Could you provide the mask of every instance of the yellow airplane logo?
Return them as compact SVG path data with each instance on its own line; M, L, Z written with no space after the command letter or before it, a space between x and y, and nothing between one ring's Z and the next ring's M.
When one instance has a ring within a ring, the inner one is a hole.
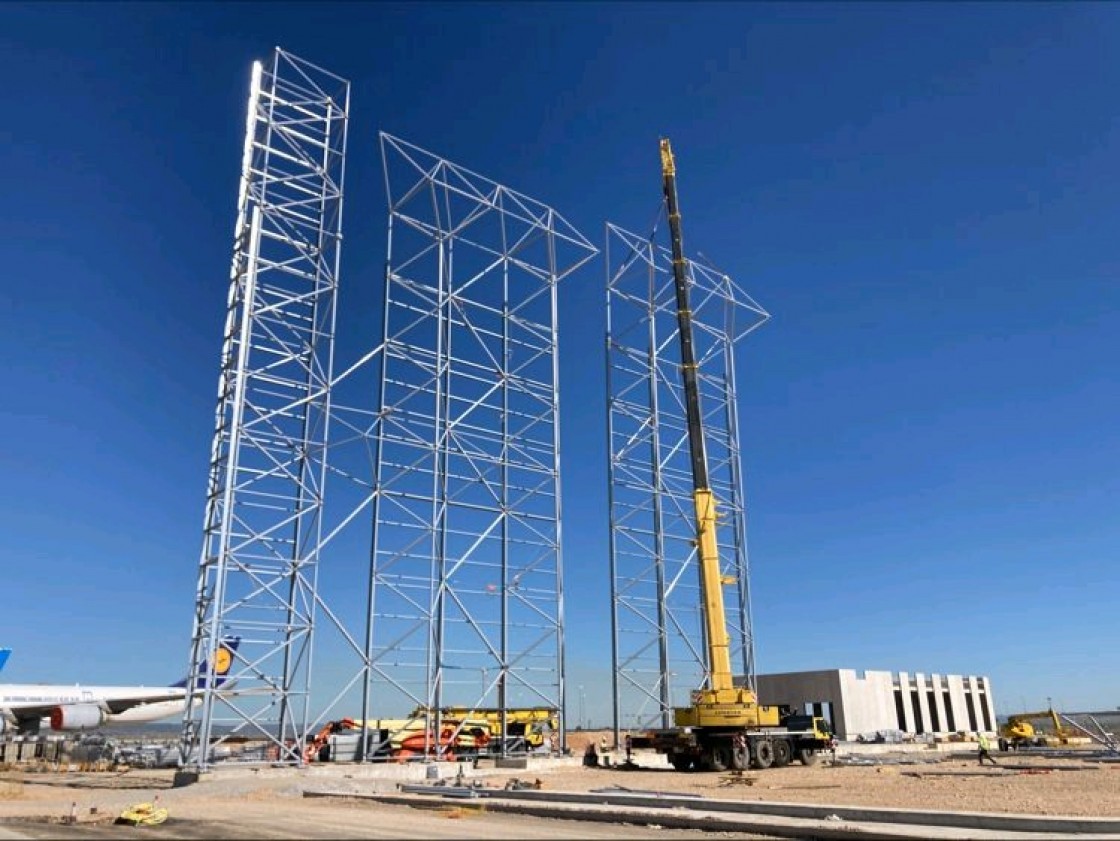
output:
M215 658L214 670L217 674L224 675L229 671L232 663L232 655L228 648L222 647L216 651Z

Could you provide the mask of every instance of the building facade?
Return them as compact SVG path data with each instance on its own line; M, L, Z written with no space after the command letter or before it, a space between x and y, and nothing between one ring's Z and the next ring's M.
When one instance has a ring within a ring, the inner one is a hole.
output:
M877 734L896 731L916 735L941 735L957 732L993 732L997 729L994 702L989 677L843 669L757 675L758 696L764 704L789 706L796 712L808 712L826 717L838 739L874 738Z

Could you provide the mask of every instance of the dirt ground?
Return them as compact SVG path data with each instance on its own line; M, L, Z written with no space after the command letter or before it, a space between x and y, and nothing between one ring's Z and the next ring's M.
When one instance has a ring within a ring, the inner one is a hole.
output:
M648 837L650 827L557 820L487 812L483 803L444 803L435 799L423 808L344 799L304 799L302 788L318 789L331 784L322 778L300 780L291 773L263 773L259 779L210 781L179 789L171 788L172 771L148 771L123 774L2 774L0 782L0 841L23 839L117 839L131 835L155 839L420 839L611 839ZM133 828L112 823L126 806L155 800L170 811L166 824ZM699 833L688 830L659 829L658 838L695 839ZM733 840L762 838L738 833L718 833ZM67 822L72 811L77 822Z
M702 795L706 797L741 800L1040 815L1120 817L1120 761L1106 762L1090 761L1097 755L1092 749L1070 753L1069 759L1021 752L993 753L998 766L978 765L976 744L963 743L948 752L921 749L877 754L853 745L841 745L836 766L826 754L812 768L795 763L787 767L745 772L743 783L719 773L676 773L662 756L642 751L634 755L639 770L580 769L550 773L547 784L558 790L582 790L611 786ZM605 732L570 733L567 745L580 756L589 741L599 744ZM611 750L612 764L622 764L625 753Z
M294 769L270 769L226 775L216 772L195 786L171 788L172 771L135 770L118 774L0 772L0 838L77 838L118 837L127 831L160 838L416 838L614 838L648 836L649 828L573 822L490 813L481 804L435 802L425 810L365 801L304 799L303 790L327 790L360 793L396 791L396 781L365 778L341 764L329 778ZM932 751L872 755L841 746L836 766L826 757L818 764L747 772L739 778L717 773L678 773L654 753L636 753L637 769L566 767L553 769L503 770L473 778L500 790L510 778L540 779L543 790L574 791L620 788L646 792L684 793L717 799L873 806L1042 815L1120 817L1120 762L1094 762L1090 752L1062 758L1020 753L995 754L999 766L978 766L973 747L965 745L949 755ZM157 799L172 815L165 825L134 830L112 825L111 820L128 805ZM599 742L598 732L570 736L569 746L578 757L589 738ZM661 829L658 837L699 837L699 831ZM77 826L61 823L74 810ZM612 752L613 763L620 763L625 756Z

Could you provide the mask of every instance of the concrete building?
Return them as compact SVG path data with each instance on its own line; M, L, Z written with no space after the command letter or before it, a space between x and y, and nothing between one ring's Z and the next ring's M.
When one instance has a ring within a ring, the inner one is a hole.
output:
M860 736L871 738L878 732L895 731L918 735L984 731L993 733L996 728L995 708L989 679L985 676L972 676L839 669L763 675L757 677L759 699L765 704L790 706L795 712L810 712L828 719L837 737L843 740L853 740Z

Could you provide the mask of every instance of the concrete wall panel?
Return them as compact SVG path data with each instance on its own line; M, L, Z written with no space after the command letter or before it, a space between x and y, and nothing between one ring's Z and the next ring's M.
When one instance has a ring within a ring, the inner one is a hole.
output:
M966 693L971 694L979 728L984 728L982 708L987 707L991 722L995 722L995 705L988 678L956 675L895 673L884 671L858 671L850 669L839 669L765 675L758 675L759 701L763 704L783 704L801 712L810 703L828 703L832 705L834 730L839 738L851 740L860 735L872 738L876 732L899 730L899 726L894 689L895 685L902 687L905 730L911 733L946 733L954 731L971 731ZM913 692L917 692L918 717L914 713ZM933 691L933 708L929 702L929 691ZM937 726L935 727L932 711L936 711ZM950 709L953 725L950 729Z

